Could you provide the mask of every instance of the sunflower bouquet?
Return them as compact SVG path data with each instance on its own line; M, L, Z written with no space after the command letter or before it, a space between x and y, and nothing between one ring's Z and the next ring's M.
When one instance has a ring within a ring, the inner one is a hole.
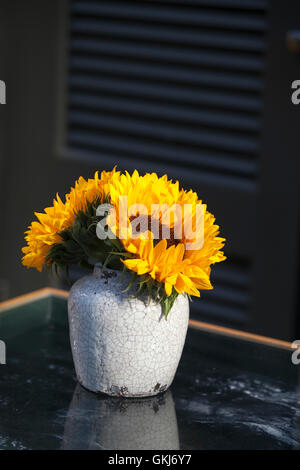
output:
M160 177L155 173L140 175L136 170L131 174L114 170L107 172L95 173L94 178L86 179L80 177L62 202L58 194L53 201L53 205L45 209L43 213L35 213L37 220L33 221L26 232L25 237L27 244L23 249L23 265L41 270L45 266L58 271L62 269L68 271L70 265L78 264L92 270L95 263L101 263L103 270L107 268L128 271L133 274L128 289L132 288L133 296L146 296L159 302L166 317L178 295L184 293L189 296L200 296L201 289L213 289L210 281L211 265L226 259L222 250L225 240L219 236L219 226L215 224L215 219L193 190L187 191L179 187L178 181L174 182L165 175Z

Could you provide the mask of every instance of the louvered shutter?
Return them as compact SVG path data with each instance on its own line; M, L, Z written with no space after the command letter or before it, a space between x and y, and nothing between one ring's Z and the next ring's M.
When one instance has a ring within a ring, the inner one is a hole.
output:
M265 19L264 2L252 1L224 1L206 2L158 2L72 1L71 6L71 23L68 131L69 146L111 156L111 160L125 158L165 161L180 166L188 165L196 169L243 179L254 180L257 171L258 139L260 120L264 41Z

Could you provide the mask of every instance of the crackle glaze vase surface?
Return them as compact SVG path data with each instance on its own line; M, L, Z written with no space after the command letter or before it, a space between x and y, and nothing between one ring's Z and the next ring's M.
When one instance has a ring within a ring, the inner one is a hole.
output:
M148 304L146 300L134 298L128 293L123 292L132 277L127 274L122 277L121 272L110 270L102 271L101 267L95 266L94 273L83 278L76 282L71 290L68 302L71 347L78 381L86 388L92 391L105 393L114 396L136 397L155 395L167 389L172 382L182 353L188 325L189 313L189 304L186 295L178 296L166 320L162 314L160 304L152 301Z

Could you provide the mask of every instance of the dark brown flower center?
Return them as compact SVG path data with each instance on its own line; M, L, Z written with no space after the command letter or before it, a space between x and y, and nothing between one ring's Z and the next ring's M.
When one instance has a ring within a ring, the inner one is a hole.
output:
M151 216L147 215L138 215L129 217L131 224L138 216L140 221L133 227L133 235L137 235L143 233L148 230L151 230L155 237L153 240L154 247L161 239L166 239L167 243L167 248L173 245L177 245L180 241L179 239L175 239L174 232L174 228L163 224L159 221L153 220Z

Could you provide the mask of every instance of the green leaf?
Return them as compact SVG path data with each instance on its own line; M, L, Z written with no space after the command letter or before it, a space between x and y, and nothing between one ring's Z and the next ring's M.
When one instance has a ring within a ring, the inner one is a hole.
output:
M170 296L169 297L165 294L161 301L162 309L162 311L164 315L166 320L167 320L168 315L178 295L178 294L173 287L173 290Z
M134 272L133 271L131 280L128 285L122 292L123 293L125 293L130 290L131 286L132 287L136 280L138 276L136 272Z

